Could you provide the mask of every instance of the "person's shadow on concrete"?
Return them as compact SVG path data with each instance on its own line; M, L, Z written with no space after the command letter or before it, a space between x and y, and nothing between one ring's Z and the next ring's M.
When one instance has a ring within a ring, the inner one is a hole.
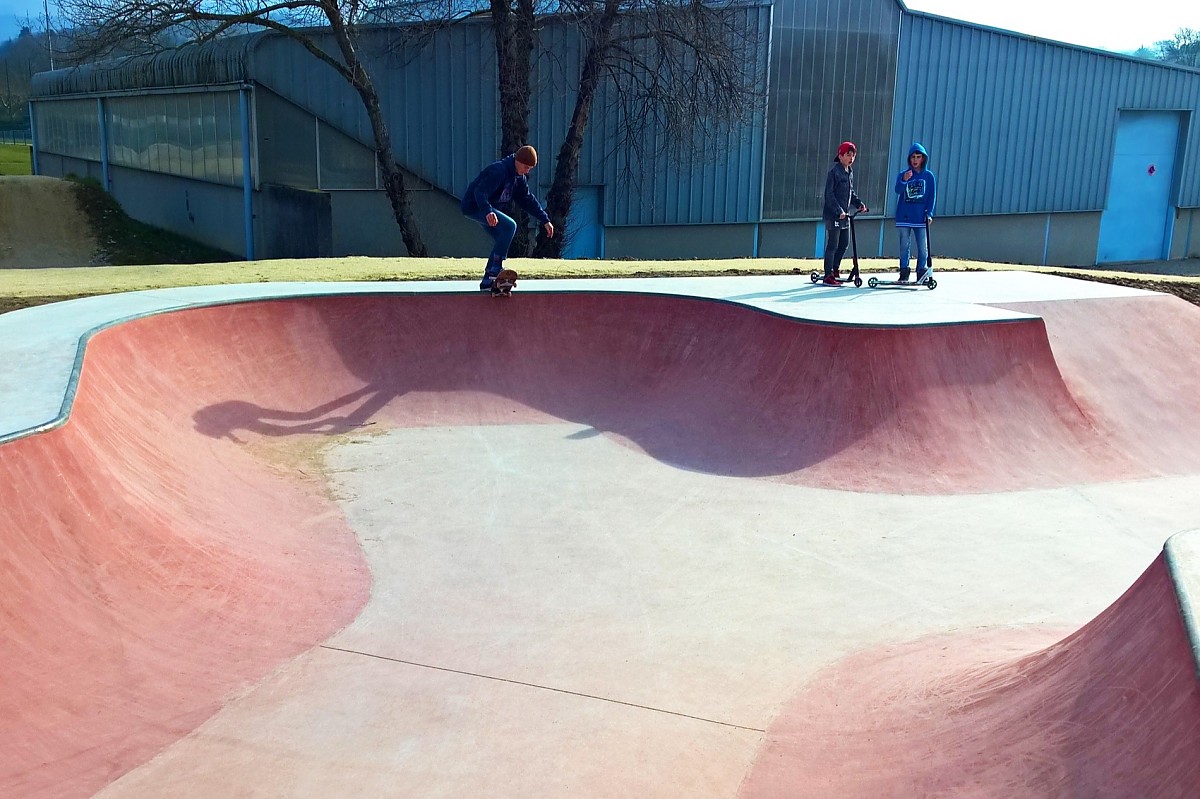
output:
M235 435L237 431L275 437L311 433L334 435L349 432L368 424L374 415L401 393L395 390L370 385L313 408L302 410L289 410L268 408L245 401L233 400L216 403L197 410L193 416L195 429L204 435L214 438L227 438L236 443L245 443Z

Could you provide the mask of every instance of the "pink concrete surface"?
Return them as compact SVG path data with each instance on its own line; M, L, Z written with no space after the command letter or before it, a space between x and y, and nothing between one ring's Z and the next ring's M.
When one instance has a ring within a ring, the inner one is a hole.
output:
M1003 307L1044 318L1053 355L1072 397L1097 428L1098 433L1147 472L1171 474L1191 473L1200 468L1200 449L1193 434L1200 418L1200 373L1195 360L1195 344L1200 341L1200 312L1195 305L1170 295L1152 295L1147 297L1008 304Z
M192 425L193 402L208 403L230 391L219 363L199 369L178 355L188 349L188 330L149 319L104 332L92 342L69 423L63 428L0 446L0 676L0 712L4 742L0 749L0 796L22 799L88 796L184 735L215 713L229 696L253 684L284 660L310 648L353 619L368 597L370 577L353 534L320 485L283 476L230 441L207 438ZM208 314L206 337L218 333L220 314Z
M801 323L712 302L665 297L524 294L505 304L482 305L460 297L343 297L271 302L178 313L142 323L202 351L186 368L226 387L225 400L185 397L200 431L214 436L344 431L369 418L405 425L478 424L559 419L589 424L669 464L699 471L850 490L937 494L1048 487L1188 471L1200 458L1153 457L1153 441L1173 441L1172 455L1200 442L1200 432L1177 416L1163 416L1140 430L1148 455L1134 458L1110 439L1106 405L1082 406L1063 380L1041 320L908 329L847 328ZM930 479L898 486L892 476L922 463Z
M1200 793L1200 684L1163 557L1159 558L1120 599L1084 628L1032 654L1018 655L1061 634L1058 630L1003 630L973 635L937 637L879 651L862 652L812 680L772 725L761 753L738 793L739 799L819 797L1015 797L1048 796L1195 797Z
M469 425L564 420L585 423L666 463L697 471L859 491L938 494L1068 485L1195 470L1200 428L1167 407L1195 408L1195 378L1172 366L1170 349L1146 344L1129 357L1178 381L1160 386L1150 410L1129 419L1137 404L1119 379L1091 374L1105 354L1080 347L1059 355L1105 302L1110 322L1122 300L1085 301L1045 325L1039 320L909 329L846 328L796 322L724 304L669 297L523 294L503 303L470 296L339 296L199 308L140 319L103 332L91 341L69 422L60 429L0 446L0 613L5 643L0 650L0 712L7 740L0 752L0 796L87 796L183 736L280 663L312 647L352 620L367 599L370 581L354 536L320 482L261 455L268 443L350 432L369 422L398 425ZM1108 767L1067 735L1080 723L1111 728L1118 703L1149 703L1176 738L1195 748L1196 691L1178 676L1133 669L1145 647L1178 672L1184 652L1165 617L1173 607L1157 565L1114 609L1078 635L1028 661L969 676L982 704L1014 707L977 716L1002 749L1026 734L1018 720L1043 700L1055 704L1048 717L1072 729L1039 745L1066 747L1072 774L1044 776L1044 780L1116 779L1122 763L1144 778L1167 767L1168 756L1135 730L1113 732L1112 742L1135 745L1136 757ZM790 773L796 714L787 714L746 787L746 796L779 795L777 775ZM957 736L936 725L922 733L932 753ZM1168 307L1190 336L1198 324L1195 309ZM916 463L931 477L896 483ZM847 753L874 763L874 749ZM1137 690L1121 695L1121 678ZM870 659L853 670L870 674Z

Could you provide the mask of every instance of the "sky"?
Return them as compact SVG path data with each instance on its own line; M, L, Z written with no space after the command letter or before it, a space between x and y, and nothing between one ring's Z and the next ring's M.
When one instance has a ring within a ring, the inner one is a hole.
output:
M1158 41L1170 39L1182 28L1200 29L1200 2L1184 0L1169 0L1142 9L1133 3L1110 0L905 0L906 6L911 9L1045 38L1115 52L1132 52L1143 46L1153 48Z
M1152 47L1158 41L1172 38L1178 30L1185 27L1200 29L1200 3L1193 0L1170 0L1141 9L1132 4L1115 0L905 0L907 6L912 9L1070 43L1118 52L1131 52L1142 46ZM41 19L43 12L42 0L0 0L0 41L14 37L20 31L21 21L28 16ZM50 0L51 19L55 17L55 5Z

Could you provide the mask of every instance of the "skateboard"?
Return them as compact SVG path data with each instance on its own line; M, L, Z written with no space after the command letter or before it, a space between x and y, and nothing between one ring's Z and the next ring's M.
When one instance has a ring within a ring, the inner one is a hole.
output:
M494 279L491 291L492 296L502 296L506 297L510 296L513 288L516 284L518 276L515 270L506 268L501 270Z
M874 277L870 277L867 282L869 288L887 288L906 289L913 290L922 288L926 288L933 291L937 286L937 282L932 274L927 274L925 278L920 282L912 281L901 282L897 280L880 280Z

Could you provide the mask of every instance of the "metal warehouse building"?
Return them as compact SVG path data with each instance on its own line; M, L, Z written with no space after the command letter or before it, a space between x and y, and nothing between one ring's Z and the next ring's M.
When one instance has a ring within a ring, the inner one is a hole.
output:
M643 165L632 178L613 145L616 121L601 95L586 137L566 253L572 257L645 258L814 256L821 249L820 194L838 142L849 138L859 145L858 187L873 216L859 225L860 255L894 253L892 182L914 139L926 145L939 184L935 250L940 255L1035 264L1077 265L1200 255L1200 71L1149 62L909 11L897 0L777 0L742 8L745 30L762 40L759 57L766 103L755 119L723 133L716 156L682 164L665 158ZM359 254L396 255L406 252L376 174L369 123L358 96L340 77L289 39L270 32L35 77L33 101L36 172L96 176L134 217L247 257L266 258ZM478 170L496 157L500 137L494 42L487 22L469 21L441 31L421 46L397 45L390 29L371 30L361 48L376 79L398 162L411 175L421 233L433 255L477 255L485 250L482 235L458 214L458 197ZM543 166L533 173L543 200L574 101L571 90L580 62L580 34L569 24L549 18L538 32L535 82L530 139L543 152Z

